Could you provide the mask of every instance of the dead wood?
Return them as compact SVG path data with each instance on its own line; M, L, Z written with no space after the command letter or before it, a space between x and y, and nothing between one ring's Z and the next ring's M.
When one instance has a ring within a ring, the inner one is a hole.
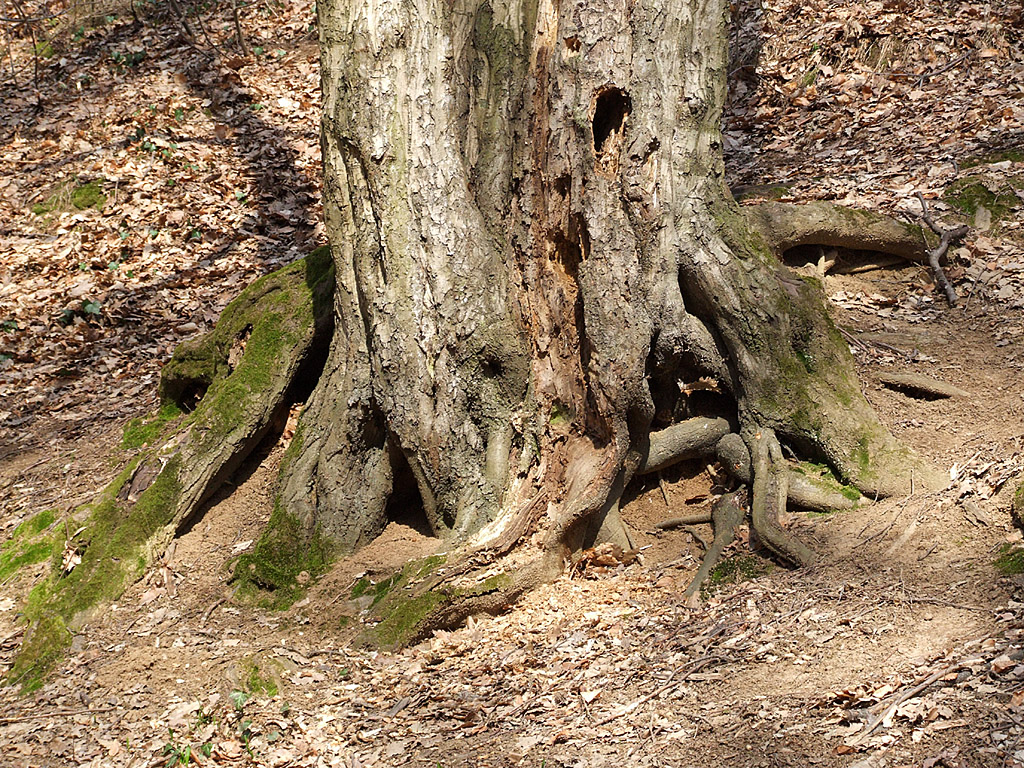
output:
M927 254L928 261L933 271L936 281L936 285L943 290L950 306L956 306L957 298L955 290L949 282L940 264L940 260L945 256L950 243L963 237L970 229L965 224L950 230L941 227L932 219L926 201L919 191L917 197L922 207L921 218L935 234L940 236L940 242L934 249L930 249Z
M655 524L654 527L660 530L664 530L681 527L708 523L712 522L712 513L709 511L706 512L696 513L692 515L670 518Z

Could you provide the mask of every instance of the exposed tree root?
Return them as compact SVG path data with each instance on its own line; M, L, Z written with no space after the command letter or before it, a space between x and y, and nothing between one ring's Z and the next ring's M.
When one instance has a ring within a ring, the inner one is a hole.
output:
M778 257L791 248L802 245L817 245L877 251L901 257L911 261L920 262L927 260L927 244L923 230L917 226L900 222L890 217L868 211L853 209L822 201L816 201L797 205L775 202L741 208L746 220L765 237Z
M701 565L685 592L687 599L696 594L719 560L724 550L735 539L735 530L743 521L745 514L744 508L747 492L745 487L730 494L722 496L713 506L711 514L714 531L714 538L704 557Z
M752 528L760 543L776 557L795 566L811 566L817 559L817 554L797 539L783 530L778 521L778 516L785 508L788 491L788 475L786 471L780 445L773 431L765 429L751 430L744 437L751 449L753 477L751 507L751 520Z
M713 419L696 417L689 419L662 430L650 433L648 450L637 471L642 474L654 472L681 461L713 453L715 447L723 436L731 431L727 420L720 418Z
M902 391L913 397L919 397L927 399L937 399L957 397L969 397L969 393L950 384L921 374L913 373L884 373L877 376L880 383L890 388Z

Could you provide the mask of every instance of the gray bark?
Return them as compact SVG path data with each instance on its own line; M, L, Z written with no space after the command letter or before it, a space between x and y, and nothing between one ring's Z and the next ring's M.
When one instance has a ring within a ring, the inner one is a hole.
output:
M832 464L841 476L871 494L890 494L931 477L926 467L894 441L869 408L850 369L849 353L823 307L819 289L779 265L775 248L815 239L814 226L784 228L776 211L748 223L724 187L719 122L725 87L726 7L722 0L481 1L327 0L319 5L324 95L325 206L337 273L336 329L328 364L303 419L303 443L285 475L281 499L311 528L318 525L344 546L354 546L379 533L400 462L409 463L432 530L452 541L482 546L499 539L517 510L531 508L541 548L600 537L627 542L618 519L618 496L634 474L673 459L650 457L652 429L707 412L679 391L682 383L709 376L734 405L723 426L772 429L782 439ZM898 228L889 233L905 246L909 236Z

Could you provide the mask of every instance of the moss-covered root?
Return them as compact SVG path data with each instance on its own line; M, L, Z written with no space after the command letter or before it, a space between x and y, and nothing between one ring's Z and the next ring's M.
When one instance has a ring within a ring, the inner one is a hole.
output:
M774 202L743 208L744 215L750 225L760 232L779 256L788 249L802 245L817 245L869 250L890 254L916 262L927 261L927 246L926 235L921 227L900 222L890 217L869 211L857 210L821 201L798 205Z
M743 436L750 450L752 461L753 484L751 506L751 525L761 544L777 558L798 567L810 566L818 560L816 553L796 538L783 530L778 521L778 514L785 509L788 492L788 474L778 440L773 431L766 429L749 429Z
M867 501L855 487L841 484L827 469L817 473L807 465L787 468L787 481L788 485L787 502L790 506L805 510L825 512L852 509ZM740 482L749 485L752 475L749 452L742 438L737 433L728 433L721 438L715 448L718 460L730 475Z
M743 488L733 493L722 496L714 505L711 513L714 532L714 540L705 555L701 565L684 594L691 599L699 590L721 557L724 550L735 538L735 530L743 521L745 515L744 506L747 490Z
M126 448L149 444L94 501L76 510L68 527L78 531L70 542L82 559L70 572L63 572L60 555L64 542L55 551L49 576L33 590L24 612L29 627L10 680L31 687L39 683L75 631L88 622L98 606L117 597L138 578L212 492L262 439L287 403L294 376L315 347L319 333L329 330L333 266L326 250L259 279L226 308L212 334L182 347L165 370L164 409L150 422L126 431Z
M502 569L502 563L492 564L483 572L462 573L464 569L458 563L445 569L439 568L445 561L443 556L435 556L408 564L401 572L385 582L387 590L378 590L371 611L378 621L359 636L357 643L393 651L428 637L434 630L456 628L472 615L501 613L509 608L521 595L545 582L555 579L563 571L563 557L552 550L523 565ZM446 580L446 572L462 574L450 581Z

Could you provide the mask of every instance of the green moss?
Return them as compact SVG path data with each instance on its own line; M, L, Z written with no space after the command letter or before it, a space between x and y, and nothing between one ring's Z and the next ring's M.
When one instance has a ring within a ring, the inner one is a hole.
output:
M242 676L246 691L254 695L264 695L268 697L273 697L277 695L279 690L277 682L272 675L262 675L259 667L254 659L248 659L243 664Z
M468 596L476 596L499 591L512 585L513 581L512 575L505 573L498 573L487 578L475 584L468 588L454 590L452 594L461 597Z
M46 510L23 522L12 533L11 538L0 547L0 583L4 582L16 572L25 566L45 561L52 557L55 548L61 547L61 538L58 534L48 535L41 535L53 524L56 514L55 510Z
M285 353L295 348L309 332L328 327L332 321L333 267L329 249L321 247L305 258L257 280L226 307L212 332L179 345L161 373L161 399L164 404L173 403L187 411L192 411L200 400L214 401L206 404L214 418L206 432L216 441L235 424L248 403L247 396L266 387ZM240 360L232 361L232 350L241 348L245 348Z
M943 199L950 205L963 213L973 217L977 212L979 207L985 207L990 213L993 221L1004 219L1020 203L1012 187L997 186L992 180L979 176L973 176L959 180L948 188L943 195Z
M248 597L264 607L275 610L285 610L304 595L309 583L325 571L331 556L329 544L317 529L308 535L298 518L286 511L278 500L265 530L251 553L241 556L236 563L233 578L239 585L239 594Z
M41 679L59 656L70 633L89 620L98 605L115 598L144 572L177 514L182 490L179 479L181 457L154 447L133 460L91 504L76 510L74 527L84 529L71 541L82 561L66 575L62 570L63 535L48 547L51 572L34 591L23 613L29 627L12 682ZM286 349L297 348L300 340L310 341L316 329L329 327L333 269L328 251L321 249L310 257L260 279L231 304L214 333L197 345L182 345L198 354L174 354L184 369L202 359L211 364L209 390L194 412L178 422L178 428L193 427L188 437L190 454L198 455L221 446L272 380ZM295 518L276 508L271 527L258 543L249 584L280 586L273 598L279 606L288 603L303 590L297 579L303 569L313 576L321 572L327 560L326 546L317 532L306 536ZM132 422L125 431L123 446L130 450L156 441L180 415L179 401L166 396L161 411L148 420ZM132 503L123 491L142 463L158 471L153 482ZM227 361L232 347L251 324L245 348L232 371ZM26 553L25 557L46 557L41 546ZM318 316L315 305L328 314Z
M403 570L411 579L420 579L425 577L447 562L447 555L443 554L435 554L409 563Z
M162 405L156 414L147 419L137 418L130 421L124 428L121 446L127 450L136 450L154 442L165 430L168 424L183 413L175 402L167 402Z
M368 631L368 636L363 640L372 639L372 644L388 649L395 649L405 644L416 635L418 627L431 612L445 601L445 596L441 593L432 590L416 596L402 595L388 603L379 623Z
M967 169L983 165L989 165L1007 161L1015 163L1024 162L1024 151L1013 149L1005 149L965 159L959 166L963 169Z
M9 545L29 537L36 536L52 525L56 517L56 510L50 510L43 511L19 524L12 533L10 539L4 545L0 552Z
M363 576L354 584L350 592L350 599L357 599L365 594L373 584L369 577Z
M403 646L418 636L423 620L429 616L433 610L445 603L497 589L512 580L506 574L498 574L470 588L454 590L433 589L417 592L415 586L447 561L447 555L434 555L407 563L402 570L376 585L358 582L353 589L353 597L374 593L371 610L379 619L377 624L363 632L357 642L367 646L393 649Z
M801 462L792 468L805 477L807 481L826 492L839 494L851 501L856 502L861 499L861 492L853 486L843 484L836 476L830 467L823 464L811 462Z
M22 645L6 678L9 684L20 685L22 693L29 693L41 687L47 673L65 653L74 637L60 616L43 614L27 628Z
M77 210L84 210L90 208L94 208L101 211L106 204L107 198L102 189L102 182L99 180L95 180L75 187L71 194L71 203Z
M65 642L54 652L54 638L67 639L76 626L88 620L90 613L95 607L120 595L126 586L138 578L149 561L148 541L158 530L170 523L175 513L181 489L178 479L179 459L174 457L168 460L152 484L131 504L118 498L119 492L132 477L141 460L136 459L103 491L94 503L78 510L76 517L85 519L82 530L70 544L76 547L82 561L69 573L62 573L63 540L51 549L51 572L32 592L23 612L29 626L15 665L8 677L9 682L25 685L26 681L42 679L62 653Z
M69 179L57 185L45 200L32 206L31 211L40 217L58 211L63 211L72 209L83 210L90 208L102 210L108 200L102 190L104 180L100 179L81 184L77 184L75 180Z
M1013 512L1017 515L1018 519L1024 519L1024 482L1022 482L1015 493L1012 504Z
M556 401L552 405L550 411L549 423L553 426L563 426L571 423L571 414L568 408L560 402Z
M1000 554L994 562L995 567L1005 575L1012 575L1024 573L1024 549L1007 544L1002 547Z
M866 471L871 466L871 457L869 447L869 441L867 436L863 435L858 439L856 447L853 450L851 457L853 461L862 471Z
M726 584L733 584L755 579L768 574L773 568L771 563L755 555L739 555L720 561L712 570L707 579L707 588L711 589Z

